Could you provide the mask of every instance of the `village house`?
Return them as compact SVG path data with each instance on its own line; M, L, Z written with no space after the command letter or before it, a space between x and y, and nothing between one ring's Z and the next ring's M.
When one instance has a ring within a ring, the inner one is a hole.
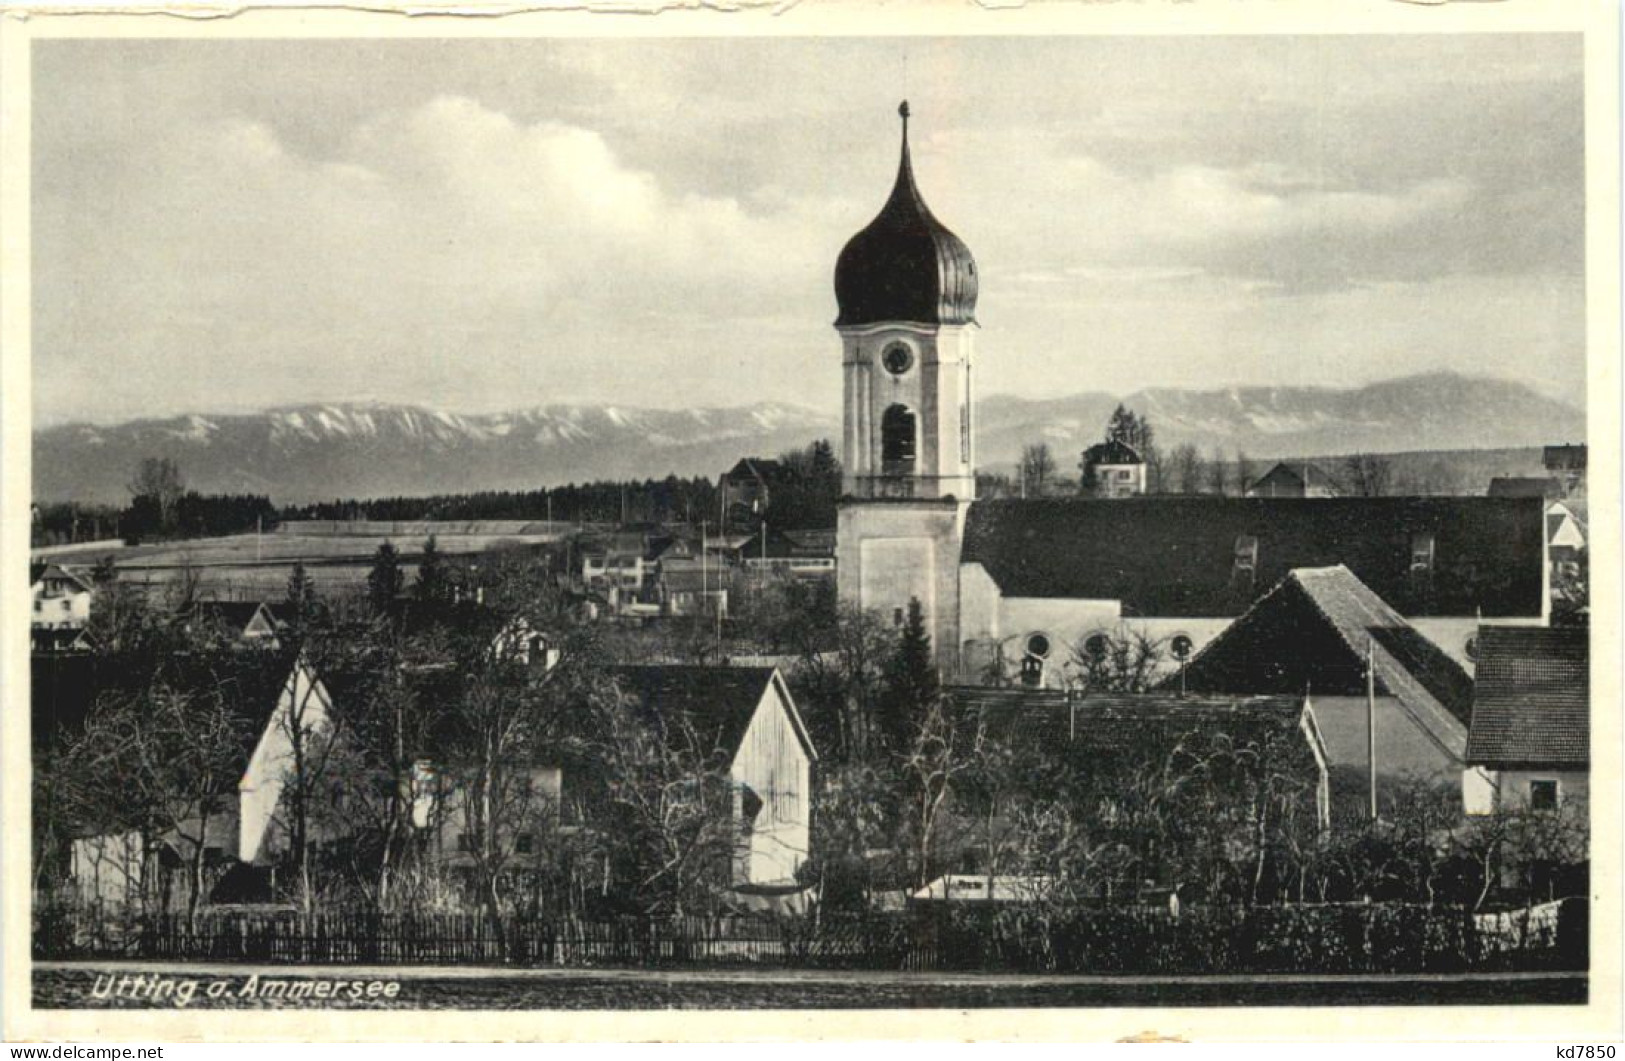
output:
M722 510L727 524L736 527L751 527L767 513L772 490L786 480L786 470L778 460L745 456L719 478Z
M85 579L59 564L35 562L30 564L30 582L32 601L31 626L37 630L81 630L91 618L92 588Z
M1473 682L1464 669L1344 567L1293 570L1162 685L1165 689L1207 694L1297 694L1311 698L1341 807L1368 798L1370 721L1375 719L1375 753L1379 790L1417 778L1453 785L1465 763L1468 721L1472 710Z
M1478 636L1478 663L1462 787L1464 804L1469 814L1488 814L1498 807L1553 809L1564 803L1586 803L1589 798L1589 627L1484 627Z
M218 658L179 658L166 661L150 680L159 687L192 698L209 698L219 703L231 739L237 743L237 773L228 773L217 791L201 794L197 805L177 809L174 822L161 833L144 836L131 831L86 832L71 839L68 874L82 895L111 902L125 902L139 893L158 894L168 909L184 907L192 890L189 869L200 848L209 892L238 861L264 861L275 830L278 805L287 781L287 749L291 738L290 719L304 720L313 740L320 740L328 725L330 702L305 662L280 652L234 653ZM68 716L88 717L99 695L114 694L141 676L110 672L87 659L83 670L35 685L35 713L59 712L58 726L67 724Z
M731 880L735 887L792 886L811 851L812 773L818 757L783 676L773 667L651 665L615 668L616 680L651 726L675 735L677 721L727 764L727 774L734 793L734 817L740 837Z
M263 602L210 600L196 602L187 621L187 628L195 633L204 628L219 629L233 640L246 645L271 648L279 647L278 634L281 627L269 605Z
M1307 462L1281 462L1245 486L1245 496L1276 498L1326 498L1339 496L1341 491L1335 481L1320 466Z
M734 554L737 562L747 571L758 576L770 573L783 573L800 578L830 578L836 570L836 558L828 547L804 540L800 535L787 534L765 525L739 546Z
M1089 492L1096 498L1117 498L1143 495L1147 489L1147 465L1138 451L1126 443L1118 440L1111 440L1090 446L1083 452L1080 463L1084 482L1093 484Z
M733 581L733 571L711 563L704 567L692 563L679 566L663 565L656 577L662 616L711 615L727 616Z
M732 796L732 818L738 836L727 883L734 888L788 888L797 885L797 872L809 856L813 767L817 757L785 681L774 668L669 665L617 666L611 672L640 720L675 745L692 740L699 760L724 764ZM564 756L515 765L522 774L528 813L538 821L535 832L521 829L508 839L517 855L536 854L544 819L570 827L592 811L579 807L584 780ZM465 858L473 845L463 807L464 792L456 766L426 759L419 763L415 817L419 826L431 832L430 846L451 864Z
M1585 492L1588 451L1586 444L1562 444L1543 447L1543 467L1561 481L1565 497Z

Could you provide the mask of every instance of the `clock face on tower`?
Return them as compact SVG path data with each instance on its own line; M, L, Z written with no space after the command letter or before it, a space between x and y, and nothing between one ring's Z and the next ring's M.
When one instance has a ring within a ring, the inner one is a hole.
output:
M908 347L900 343L894 343L886 348L882 355L882 363L887 370L894 375L902 375L912 366L913 356Z

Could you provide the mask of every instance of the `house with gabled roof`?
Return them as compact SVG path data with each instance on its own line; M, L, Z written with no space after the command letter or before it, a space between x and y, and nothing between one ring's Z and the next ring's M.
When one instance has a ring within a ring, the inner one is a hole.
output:
M684 665L647 665L615 667L611 674L646 724L672 739L697 742L697 751L724 766L733 790L734 813L740 838L734 859L732 881L736 887L790 886L811 853L812 771L818 756L784 679L776 668Z
M765 514L770 503L772 490L784 482L787 474L784 465L779 460L757 457L744 457L719 478L719 488L725 521L735 526L747 526Z
M1546 809L1589 800L1589 627L1484 627L1478 637L1478 664L1462 784L1464 804L1470 814L1488 814L1498 806Z
M1246 497L1291 498L1325 498L1338 496L1343 492L1338 483L1318 465L1305 461L1279 462L1244 488Z
M1473 681L1462 667L1342 565L1292 571L1162 685L1205 694L1293 694L1310 696L1325 743L1337 797L1354 798L1365 792L1368 782L1368 724L1374 715L1376 764L1380 787L1414 777L1452 783L1464 765L1473 694Z
M72 672L34 671L55 677L34 690L36 717L47 711L61 724L90 716L99 696L136 693L148 684L190 697L217 697L234 750L234 774L195 808L182 808L177 825L166 834L143 838L154 847L146 851L141 837L122 832L104 833L91 829L71 841L69 872L82 893L120 902L142 886L147 873L179 870L201 851L204 864L219 872L241 859L264 859L287 777L286 756L278 752L289 734L282 721L316 690L321 706L302 716L318 735L326 731L326 698L307 663L282 651L259 653L221 653L168 657L150 674L95 665L93 660ZM175 873L171 900L184 903L188 882L184 873Z
M1132 446L1121 440L1111 439L1094 445L1083 451L1080 462L1084 482L1093 496L1101 498L1116 498L1143 495L1147 489L1147 465L1143 456Z
M89 582L76 573L56 563L35 562L30 564L29 578L32 598L31 626L37 630L62 630L83 628L89 620L92 600L92 588Z
M196 602L188 621L191 626L204 624L218 627L232 640L248 645L274 647L278 645L278 633L280 625L269 605L259 601L238 601L211 600Z

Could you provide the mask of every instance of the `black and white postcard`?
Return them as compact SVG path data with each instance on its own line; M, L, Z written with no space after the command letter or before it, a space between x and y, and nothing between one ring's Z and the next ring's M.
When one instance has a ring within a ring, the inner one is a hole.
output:
M4 901L8 1038L1116 1038L1148 1030L1187 1037L1582 1038L1619 1031L1620 911L1618 11L1596 3L1487 5L920 5L408 18L391 12L248 10L229 18L4 13Z

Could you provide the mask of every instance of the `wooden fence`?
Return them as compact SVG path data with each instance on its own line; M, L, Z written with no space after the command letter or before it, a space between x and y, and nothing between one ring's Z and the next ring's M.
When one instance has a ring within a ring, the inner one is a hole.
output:
M1182 916L1131 908L1071 912L1058 917L1010 917L1011 911L960 909L822 919L749 916L620 919L510 918L498 929L479 913L382 914L365 911L322 912L304 919L291 910L205 910L191 926L183 915L163 915L120 921L100 911L64 908L35 911L34 957L307 964L466 965L667 967L748 965L777 967L1116 973L1461 971L1478 968L1585 968L1585 902L1571 899L1513 942L1499 924L1465 911L1378 904L1204 909L1187 908Z

